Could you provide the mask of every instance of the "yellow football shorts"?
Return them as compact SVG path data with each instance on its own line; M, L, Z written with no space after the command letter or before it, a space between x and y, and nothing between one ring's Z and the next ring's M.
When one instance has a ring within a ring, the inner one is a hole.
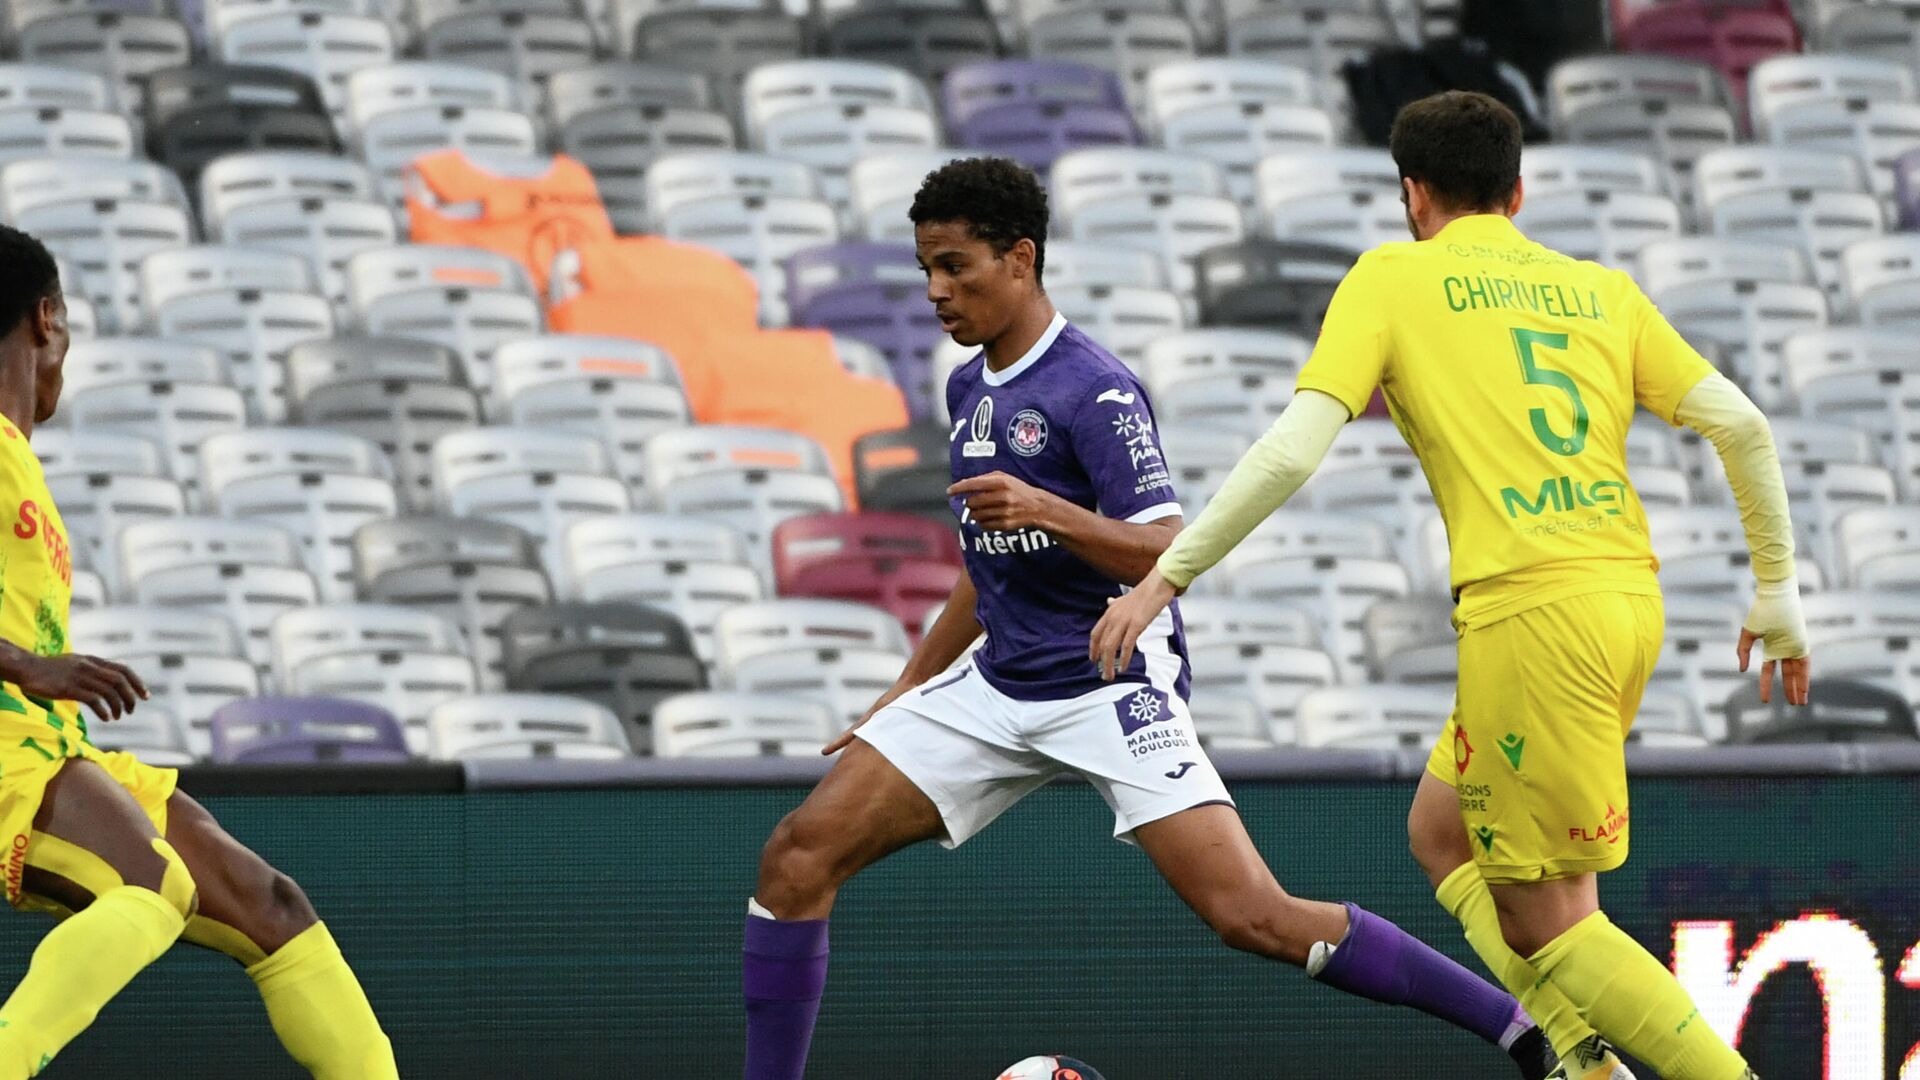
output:
M21 882L26 866L34 862L32 826L49 783L68 762L78 759L94 762L130 793L164 837L167 825L167 804L177 785L178 770L148 766L126 752L105 752L80 739L59 740L44 723L0 723L0 844L7 845L0 855L0 879L4 880L7 901L20 910L56 910L35 897L22 895Z
M1558 600L1460 634L1459 677L1455 709L1427 764L1431 774L1454 786L1476 864L1490 883L1522 883L1614 869L1626 860L1629 844L1629 803L1623 748L1660 649L1665 627L1661 597L1598 592Z

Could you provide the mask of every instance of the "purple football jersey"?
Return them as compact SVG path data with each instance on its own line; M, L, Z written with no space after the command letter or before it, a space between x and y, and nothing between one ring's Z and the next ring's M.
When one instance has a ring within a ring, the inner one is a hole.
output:
M954 371L945 389L951 418L950 461L954 481L999 471L1110 518L1142 524L1181 513L1159 444L1153 412L1144 387L1124 364L1058 315L1045 333L1021 360L998 373L987 370L981 353ZM989 638L975 656L981 674L1002 693L1019 700L1058 700L1091 692L1104 686L1088 654L1089 636L1111 598L1123 594L1123 586L1098 572L1040 530L986 531L972 521L962 498L953 497L967 569L978 594L977 616ZM1161 660L1183 699L1189 688L1184 637L1176 603L1144 635L1122 681L1146 683L1149 658Z

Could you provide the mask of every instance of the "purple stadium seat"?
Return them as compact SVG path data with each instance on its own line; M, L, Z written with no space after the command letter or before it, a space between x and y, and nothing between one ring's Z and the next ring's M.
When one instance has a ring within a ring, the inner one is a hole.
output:
M1138 145L1141 140L1129 110L1119 106L1086 104L1042 103L1029 101L996 106L975 113L957 127L956 138L962 146L1015 158L1045 176L1060 155L1082 148Z
M1706 63L1722 72L1735 99L1744 103L1750 70L1771 56L1798 51L1801 43L1798 28L1789 14L1763 8L1722 5L1699 0L1662 4L1639 13L1617 36L1624 51L1661 54Z
M1124 89L1118 75L1092 66L1062 61L1026 60L976 62L952 69L946 77L942 92L944 114L950 127L957 131L980 112L999 106L1024 103L1043 103L1106 106L1125 110L1127 106Z
M933 396L931 354L940 338L940 328L921 283L897 283L873 280L852 280L812 293L805 302L792 308L791 323L797 327L817 327L867 342L883 353L914 420L923 420L932 415Z
M410 757L400 725L387 710L356 701L323 697L261 697L232 702L218 709L211 717L212 760L230 763L305 763L328 762L376 763L406 762Z
M1899 216L1899 229L1910 231L1920 231L1920 147L1897 158L1894 164L1894 193Z
M920 286L924 280L911 245L901 243L852 241L802 249L790 256L786 264L787 279L786 296L790 310L797 310L822 293L837 286L855 282L874 282Z

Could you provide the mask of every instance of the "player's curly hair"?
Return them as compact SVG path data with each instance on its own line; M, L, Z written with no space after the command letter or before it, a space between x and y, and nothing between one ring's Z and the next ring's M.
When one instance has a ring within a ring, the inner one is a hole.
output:
M1507 106L1487 94L1452 90L1408 103L1397 115L1390 133L1390 151L1402 177L1424 182L1444 209L1452 211L1493 211L1505 208L1519 179L1523 134L1519 120Z
M30 314L41 299L59 295L60 289L57 266L52 255L39 239L12 227L0 224L0 335L11 333Z
M954 160L929 173L918 190L908 214L914 225L932 222L966 222L972 236L989 244L997 254L1003 255L1024 237L1035 243L1034 274L1036 283L1041 282L1049 217L1047 193L1032 170L1010 158L982 157Z

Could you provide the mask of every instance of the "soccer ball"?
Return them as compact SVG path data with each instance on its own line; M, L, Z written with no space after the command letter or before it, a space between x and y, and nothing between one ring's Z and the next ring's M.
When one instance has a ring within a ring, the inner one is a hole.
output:
M1084 1063L1070 1057L1047 1055L1042 1055L1029 1058L1012 1065L995 1080L1104 1080L1100 1073Z

